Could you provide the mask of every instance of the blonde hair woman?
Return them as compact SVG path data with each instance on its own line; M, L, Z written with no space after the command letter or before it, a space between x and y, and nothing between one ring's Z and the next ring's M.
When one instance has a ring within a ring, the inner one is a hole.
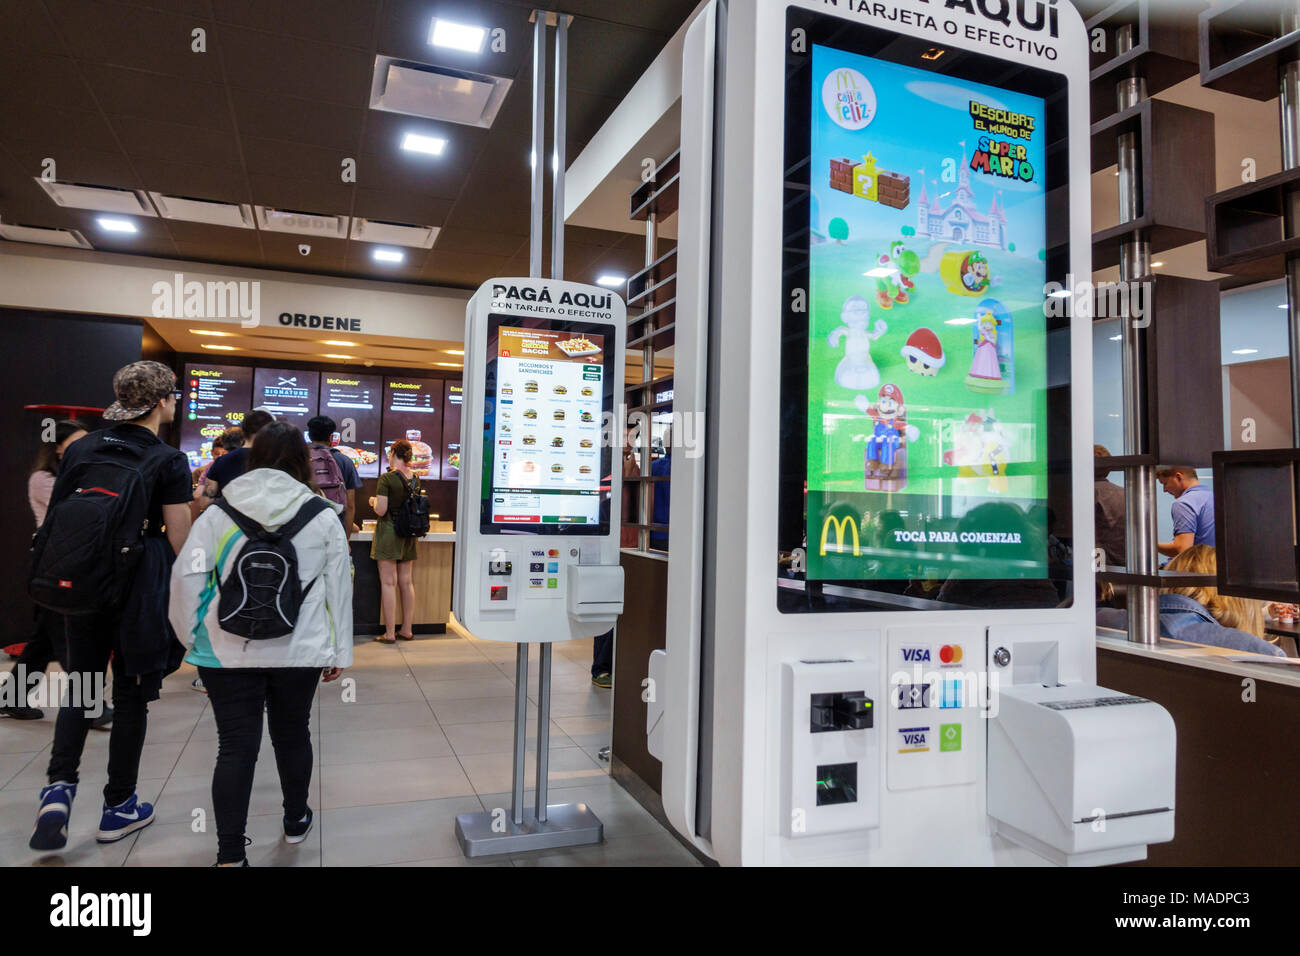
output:
M1229 628L1234 628L1265 639L1264 619L1260 602L1220 594L1214 586L1203 587L1164 588L1161 593L1181 595L1190 598L1205 607L1220 625ZM1200 574L1217 574L1216 548L1206 545L1194 545L1173 558L1166 566L1166 570Z

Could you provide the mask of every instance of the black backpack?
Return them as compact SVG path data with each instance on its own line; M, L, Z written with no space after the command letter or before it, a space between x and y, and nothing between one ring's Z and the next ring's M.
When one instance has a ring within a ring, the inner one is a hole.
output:
M420 486L418 477L414 477L407 487L408 493L402 505L393 514L394 533L400 538L421 538L429 532L430 526L429 502Z
M158 453L158 448L174 451L167 446L142 448L102 430L80 440L92 447L83 447L68 472L60 476L60 487L73 489L51 504L44 521L33 539L29 594L37 605L67 615L86 615L115 610L124 604L143 552L152 486L159 466L167 457Z
M233 520L247 539L224 582L219 584L218 621L222 630L251 640L273 639L291 634L296 626L301 607L315 580L303 587L299 578L297 555L291 539L318 514L330 508L325 499L313 496L301 506L294 518L274 532L270 531L237 510L222 496L214 503Z

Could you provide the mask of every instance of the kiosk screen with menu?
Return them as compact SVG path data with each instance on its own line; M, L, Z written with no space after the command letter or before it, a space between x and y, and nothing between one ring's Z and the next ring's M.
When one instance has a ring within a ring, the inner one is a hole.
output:
M461 381L445 380L443 430L444 441L441 471L441 478L445 480L457 480L459 476L461 413L463 398L463 385Z
M440 473L439 464L439 452L442 440L442 414L443 380L437 379L399 378L387 375L384 380L384 431L383 450L384 460L381 470L387 467L387 451L396 440L405 439L412 443L413 457L411 465L413 473L423 478L438 478Z
M604 430L613 409L613 355L606 348L610 329L594 323L536 320L492 315L489 325L485 407L482 530L488 532L514 529L534 533L607 534L609 530L608 490L603 479L609 475L610 448Z
M305 431L307 422L317 414L320 382L320 373L316 371L258 368L254 371L254 405L265 409L279 420L289 421Z
M377 375L361 375L327 371L321 373L321 391L319 413L333 419L337 429L332 439L333 446L353 461L360 478L378 477L380 448L382 377Z
M846 587L808 589L830 605L829 593L906 595L914 606L1053 606L1061 600L1049 558L1050 514L1069 516L1068 322L1052 318L1046 285L1066 258L1046 238L1066 231L1050 219L1045 196L1064 174L1063 77L966 54L920 67L925 45L893 43L894 33L816 18L787 105L787 168L801 168L806 199L787 217L786 234L802 236L802 251L786 241L787 267L808 290L808 312L785 314L782 418L802 421L802 428L782 430L782 551L803 550L804 580ZM1049 397L1052 403L1051 430L1064 430L1064 455L1049 445ZM1001 87L977 81L999 75ZM865 609L850 599L844 609Z
M253 368L243 367L188 364L185 368L185 376L182 386L184 396L180 416L181 450L186 454L192 469L212 461L212 441L228 428L240 425L250 405Z

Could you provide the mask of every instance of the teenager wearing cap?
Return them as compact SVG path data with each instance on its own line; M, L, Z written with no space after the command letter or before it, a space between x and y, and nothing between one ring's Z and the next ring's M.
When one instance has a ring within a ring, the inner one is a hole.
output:
M158 699L161 681L173 658L178 666L181 648L165 619L170 565L190 532L190 474L185 454L158 439L159 427L174 420L178 397L173 370L155 361L140 361L120 369L112 381L117 400L101 416L112 425L67 446L50 499L51 515L64 499L82 490L75 487L80 463L112 446L129 446L140 453L148 497L148 517L141 559L133 572L126 601L112 610L83 614L51 612L54 644L65 670L85 688L98 686L111 657L114 719L109 742L108 768L98 842L113 843L153 822L153 806L137 800L136 785L147 722L148 701ZM59 708L48 772L49 785L41 791L39 812L29 846L37 851L57 850L66 845L71 806L77 790L79 765L92 718L84 703Z

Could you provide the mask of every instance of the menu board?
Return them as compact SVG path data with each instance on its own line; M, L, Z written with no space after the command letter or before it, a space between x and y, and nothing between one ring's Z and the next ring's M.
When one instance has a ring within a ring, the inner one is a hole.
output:
M807 394L789 397L806 408L806 579L846 581L1047 578L1048 468L1046 274L1046 110L1043 98L815 44L812 49L810 205Z
M377 375L358 375L345 372L327 371L321 373L321 388L319 414L334 420L336 428L330 443L351 460L362 478L378 477L379 470L381 422L382 416L382 378Z
M212 460L212 443L225 429L240 425L249 406L252 388L253 368L245 367L187 364L182 385L183 399L180 414L181 450L187 455L191 470Z
M384 379L383 432L383 452L386 467L387 451L396 440L405 439L411 443L413 451L411 466L413 473L422 477L440 478L440 454L442 446L442 423L443 379L400 378L388 375Z
M317 414L320 384L320 373L315 371L257 368L254 374L254 406L263 408L280 420L288 421L305 430L307 421Z
M463 386L461 381L445 380L444 385L443 433L444 438L441 471L441 478L445 480L457 480L459 476L461 411L463 398Z
M543 328L523 329L503 326L498 331L491 520L493 524L597 524L600 518L602 404L604 387L604 336L593 331L555 331Z

